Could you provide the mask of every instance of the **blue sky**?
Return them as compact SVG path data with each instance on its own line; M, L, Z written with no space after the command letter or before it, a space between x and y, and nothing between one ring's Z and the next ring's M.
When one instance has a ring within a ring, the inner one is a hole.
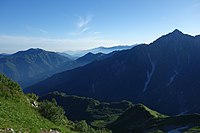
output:
M77 50L92 48L100 46L108 46L141 43L150 43L162 35L172 31L178 29L188 34L195 35L200 34L200 0L0 0L0 53L11 53L33 47L34 48L38 47L43 49L56 51Z

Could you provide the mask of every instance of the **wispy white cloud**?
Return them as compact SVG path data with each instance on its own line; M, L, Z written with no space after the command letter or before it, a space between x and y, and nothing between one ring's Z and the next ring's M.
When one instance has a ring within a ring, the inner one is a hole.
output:
M77 25L79 28L83 28L87 27L91 20L92 20L92 16L90 15L88 15L85 17L78 16L79 20L77 24Z
M92 15L87 15L86 17L78 16L77 14L78 20L78 22L76 22L76 27L75 31L74 31L68 34L75 36L81 35L83 33L89 30L89 28L90 30L89 25L92 20Z
M58 51L75 50L79 50L91 48L101 46L111 46L123 43L118 40L108 40L100 38L93 37L85 38L74 39L58 38L37 37L18 36L2 35L0 35L0 36L0 53L10 53L15 52L19 50L30 48L42 48L47 50Z

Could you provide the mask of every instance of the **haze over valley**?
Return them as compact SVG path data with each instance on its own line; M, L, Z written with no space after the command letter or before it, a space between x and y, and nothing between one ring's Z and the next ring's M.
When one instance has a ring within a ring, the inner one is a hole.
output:
M114 133L193 133L200 132L200 21L200 2L196 0L143 1L127 0L128 1L114 0L107 1L105 0L98 1L94 0L67 0L42 0L20 0L16 1L8 0L2 0L0 3L0 55L0 132L5 133Z

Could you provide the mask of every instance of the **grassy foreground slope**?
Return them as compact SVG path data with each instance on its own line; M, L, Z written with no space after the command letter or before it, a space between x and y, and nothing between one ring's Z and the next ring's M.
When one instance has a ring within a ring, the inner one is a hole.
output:
M5 76L0 74L0 132L8 132L5 130L9 130L11 129L15 131L16 132L39 133L43 132L47 133L53 130L55 130L62 133L79 133L77 132L86 133L106 133L111 132L104 129L100 130L96 130L91 127L83 120L75 123L69 120L64 116L65 117L60 117L61 115L57 115L52 114L51 110L56 109L60 109L62 108L58 106L58 107L50 102L46 102L49 103L46 105L53 105L53 107L48 107L51 109L42 109L49 112L42 112L45 113L49 114L52 116L45 117L41 112L41 106L45 104L45 102L38 103L37 101L34 101L30 95L25 95L22 91L19 85L6 77ZM65 122L61 123L58 123L49 119L50 118L55 118L58 116ZM55 112L57 113L58 110ZM49 106L44 106L47 107Z
M31 105L30 101L26 95L24 95L20 87L17 83L13 82L9 79L3 75L0 75L0 129L12 128L16 131L20 131L25 132L25 131L30 132L35 132L48 131L51 129L55 129L62 132L71 132L70 129L63 126L59 126L41 116L37 109Z
M41 116L38 112L29 105L25 103L17 101L9 100L7 100L0 98L1 103L0 104L0 128L4 129L7 128L12 128L17 131L21 131L26 132L24 131L33 132L40 132L41 130L48 131L51 129L55 129L59 131L66 132L71 132L70 130L63 126L58 126Z

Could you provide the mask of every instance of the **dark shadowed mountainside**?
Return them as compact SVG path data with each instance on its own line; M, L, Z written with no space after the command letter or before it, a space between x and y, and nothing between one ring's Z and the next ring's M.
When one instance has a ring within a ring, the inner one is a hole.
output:
M193 131L199 131L200 121L200 115L198 114L181 115L175 116L167 116L150 109L144 105L140 104L132 104L131 102L127 101L113 102L109 103L101 102L92 98L82 97L72 95L68 95L64 93L54 92L40 98L40 100L49 99L47 100L55 99L60 106L64 108L66 115L69 119L74 121L79 120L85 120L92 126L96 128L107 128L111 129L113 133L140 133L147 132L158 133L167 132L172 133L179 132L183 132L185 131L189 133Z
M198 114L183 115L173 116L171 117L163 115L153 110L152 110L145 106L141 104L137 104L126 110L120 117L119 115L118 119L108 126L111 130L112 128L113 133L163 133L179 133L186 132L188 133L199 132L199 129L197 128L200 124L200 115Z
M50 93L47 95L40 97L40 100L44 100L45 99L49 100L54 99L57 101L58 105L62 106L66 113L68 118L71 120L75 121L78 120L85 120L93 126L98 127L105 127L105 125L110 123L116 120L122 113L133 105L131 102L127 101L114 102L110 103L101 102L92 98L82 97L77 96L73 95L68 95L64 93L52 92L54 93Z
M200 36L192 36L185 34L178 30L172 32L159 38L149 45L139 45L129 50L120 51L105 59L93 62L82 67L61 73L47 79L26 89L27 92L34 92L40 95L43 95L53 91L61 91L70 94L74 94L82 96L86 96L96 98L105 101L117 101L126 99L138 103L143 103L149 107L163 113L172 115L179 114L200 112L200 102L199 98L200 92L200 72Z
M16 81L24 88L31 85L43 80L51 76L56 73L58 73L75 68L81 66L85 65L95 60L100 60L108 57L112 55L112 53L108 54L100 54L102 53L95 54L89 53L75 60L55 52L47 51L40 49L31 49L24 51L20 51L14 54L9 55L5 54L0 54L0 72L6 75Z

